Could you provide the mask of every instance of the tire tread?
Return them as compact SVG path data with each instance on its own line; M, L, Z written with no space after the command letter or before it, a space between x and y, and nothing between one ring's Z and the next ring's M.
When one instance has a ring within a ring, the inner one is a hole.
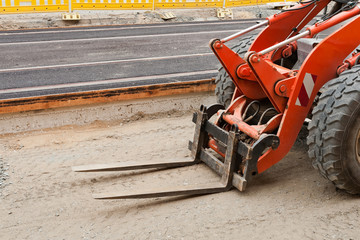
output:
M341 160L341 150L345 135L345 130L352 116L354 109L359 106L360 88L360 66L358 65L342 74L337 78L330 81L325 85L326 89L320 96L318 104L313 110L313 115L312 120L308 126L309 134L307 138L307 143L309 147L308 155L312 161L312 165L320 172L320 174L332 182L338 189L342 189L352 194L360 194L360 184L356 182L350 177Z

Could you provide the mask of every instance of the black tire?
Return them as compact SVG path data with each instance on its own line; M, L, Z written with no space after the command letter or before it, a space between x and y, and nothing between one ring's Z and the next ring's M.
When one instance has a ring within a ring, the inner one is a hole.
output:
M219 103L227 107L229 106L235 89L235 87L231 79L223 67L218 68L218 74L215 80L216 87L215 90L215 94L217 98L218 103ZM254 40L256 36L252 35L244 38L240 40L238 44L233 47L232 48L233 51L239 54L239 56L243 57L244 55L248 50Z
M325 85L326 90L321 94L317 106L312 110L313 117L308 127L309 131L309 135L307 139L307 143L309 147L309 156L313 161L313 165L320 173L323 176L334 183L337 189L342 189L352 194L360 194L360 144L359 140L360 134L360 66L358 65L340 75L339 77L332 80Z

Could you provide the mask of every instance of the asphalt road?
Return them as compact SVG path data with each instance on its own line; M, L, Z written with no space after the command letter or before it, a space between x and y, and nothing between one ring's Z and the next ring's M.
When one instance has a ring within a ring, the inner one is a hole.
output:
M38 30L4 31L0 32L0 50L1 54L0 71L0 99L9 99L65 93L107 89L163 83L209 79L215 76L219 64L208 45L209 41L214 38L223 38L256 23L256 20L234 21L182 23L147 25L108 26L100 27L48 29ZM228 44L235 44L236 40Z

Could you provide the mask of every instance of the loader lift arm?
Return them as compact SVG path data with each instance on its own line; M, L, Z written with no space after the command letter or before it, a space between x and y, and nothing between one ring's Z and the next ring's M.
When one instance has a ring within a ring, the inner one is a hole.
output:
M308 28L303 32L259 52L251 51L246 55L246 59L241 58L224 44L226 40L212 40L210 46L235 84L238 90L249 99L259 99L268 98L274 107L278 112L283 114L277 135L281 143L278 149L274 150L270 150L260 157L258 164L259 173L264 171L282 159L288 152L294 143L299 132L317 94L321 87L328 81L337 76L337 68L342 65L343 61L356 47L360 45L360 31L358 31L360 24L360 16L354 19L319 43L311 53L298 71L295 76L293 70L286 69L272 62L268 57L276 50L292 42L304 37L311 37L324 30L335 25L360 14L360 8L358 4L357 6L347 11L342 12L327 20L316 24ZM286 85L279 83L290 82L291 89L287 89L288 93L284 96L279 94ZM245 67L249 68L251 73L249 76L245 76L242 71ZM256 128L256 126L249 126L242 131L249 132L251 128ZM233 116L234 112L229 109L229 114ZM258 39L255 39L253 46L257 44ZM267 29L271 29L272 25L270 24ZM266 28L263 32L267 32Z

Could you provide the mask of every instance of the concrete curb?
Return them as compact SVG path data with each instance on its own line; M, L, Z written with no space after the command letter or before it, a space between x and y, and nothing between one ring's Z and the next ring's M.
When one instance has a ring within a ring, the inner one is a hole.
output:
M81 106L41 110L18 113L0 114L0 134L9 134L33 131L75 125L79 126L91 124L99 121L105 124L119 124L130 121L141 119L148 116L156 118L160 116L164 117L173 113L183 114L198 108L203 104L208 106L216 102L213 92L203 92L199 93L194 93L169 96L156 97L143 99L128 100L108 103L96 104Z
M181 82L152 85L114 89L101 90L84 92L62 94L34 97L14 99L4 100L0 100L0 114L13 113L55 108L79 106L102 103L140 99L145 99L154 97L202 92L214 92L215 86L214 80L197 80L199 81Z

